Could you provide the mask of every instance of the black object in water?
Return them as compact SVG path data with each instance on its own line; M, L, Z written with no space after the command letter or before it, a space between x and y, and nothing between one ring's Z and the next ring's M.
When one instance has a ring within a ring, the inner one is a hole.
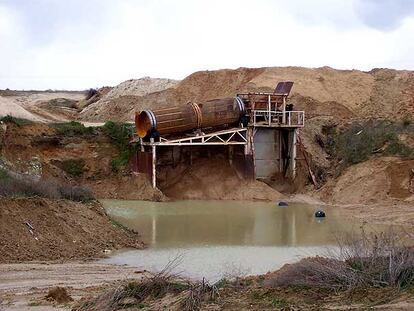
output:
M284 201L280 201L278 204L279 207L287 207L288 205L288 203Z
M326 215L324 211L320 210L319 210L315 213L315 217L320 218L326 217Z

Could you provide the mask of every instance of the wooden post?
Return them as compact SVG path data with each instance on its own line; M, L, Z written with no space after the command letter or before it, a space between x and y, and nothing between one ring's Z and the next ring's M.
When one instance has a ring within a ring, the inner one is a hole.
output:
M233 151L234 153L233 147L234 146L230 145L227 147L229 148L228 151L229 160L229 164L232 165L233 161Z
M295 179L296 175L296 162L297 150L296 146L297 140L297 131L296 127L293 131L292 136L292 146L291 163L292 175L292 179Z
M283 96L282 114L282 124L286 124L286 98L287 97Z
M152 184L153 188L156 188L156 145L154 143L154 139L152 138L151 137L150 141L152 145Z

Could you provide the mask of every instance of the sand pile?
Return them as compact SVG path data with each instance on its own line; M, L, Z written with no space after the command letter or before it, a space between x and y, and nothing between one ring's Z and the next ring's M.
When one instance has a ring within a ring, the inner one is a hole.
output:
M126 96L130 95L137 96L142 96L146 95L150 93L161 91L166 89L175 87L178 84L179 80L156 78L144 77L139 79L133 79L125 81L116 86L109 91L104 97L105 100L110 100L122 96Z
M96 102L84 108L81 114L81 117L90 116L85 119L92 120L96 120L100 119L105 121L109 119L117 119L118 113L111 117L109 112L117 102L121 101L125 105L132 105L129 101L124 99L139 97L176 87L179 82L178 80L157 78L144 77L139 79L133 79L125 81L114 87L105 94ZM105 118L100 118L101 114L107 115Z
M218 154L211 158L198 158L194 160L192 165L180 168L178 167L168 171L161 172L160 177L164 182L161 179L159 186L165 195L171 198L178 199L196 199L219 200L246 200L250 201L255 200L275 201L284 198L282 194L264 183L259 181L250 181L243 179L229 163L222 154Z
M320 192L321 197L324 201L331 202L335 204L364 204L385 203L391 200L399 200L403 202L410 202L414 201L414 160L403 160L393 157L386 157L373 159L352 166L346 169L336 180L332 180L325 185Z
M238 92L261 91L272 91L278 81L290 80L295 82L292 92L292 101L297 107L304 108L310 116L314 114L321 115L336 115L339 109L341 116L401 118L409 113L414 114L414 72L385 69L379 69L366 72L355 70L336 70L328 67L314 68L290 67L271 67L255 69L243 68L232 70L200 71L192 74L177 84L172 88L144 95L125 91L124 96L111 98L107 101L94 104L80 115L86 120L101 121L111 118L125 121L133 119L134 111L146 108L152 108L162 105L183 105L190 101L201 101L221 97L233 96Z
M30 198L12 199L0 198L0 262L8 262L38 260L69 259L104 256L104 250L125 247L142 247L142 243L138 239L138 235L123 230L113 225L105 213L103 207L97 202L85 204L62 200L56 201L38 198Z

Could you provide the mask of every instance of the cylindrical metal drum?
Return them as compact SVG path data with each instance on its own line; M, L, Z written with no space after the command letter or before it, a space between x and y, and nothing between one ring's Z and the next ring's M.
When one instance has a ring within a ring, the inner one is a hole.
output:
M239 98L233 98L217 99L198 104L194 103L190 103L186 105L178 107L165 107L152 110L145 110L135 114L136 133L139 137L144 138L152 131L157 131L160 135L189 131L194 129L212 127L235 123L239 121L240 117L245 114L244 102Z

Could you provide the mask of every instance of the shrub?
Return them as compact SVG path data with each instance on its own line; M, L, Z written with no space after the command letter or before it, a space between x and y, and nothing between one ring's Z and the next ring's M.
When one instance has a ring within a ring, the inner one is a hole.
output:
M72 137L72 136L76 136L93 135L95 131L94 127L86 127L81 123L75 121L71 121L71 122L51 124L51 127L55 128L60 135Z
M134 151L134 148L130 146L129 142L133 134L134 130L134 125L126 123L119 123L111 121L107 121L103 127L104 131L108 135L118 148L119 152L119 156L111 161L113 171L117 171L124 167L129 163L129 159L131 155Z
M59 191L62 198L74 201L83 202L87 202L91 201L95 199L93 192L88 188L77 186L63 185L58 187Z
M57 189L55 184L47 181L43 181L23 180L15 178L8 176L8 178L0 180L0 196L11 197L29 197L36 196L54 199L59 199L60 195Z
M414 136L414 129L408 124L407 126L407 121L397 122L386 120L372 120L361 123L354 123L349 127L339 132L334 129L325 130L326 138L324 144L326 152L341 161L343 161L345 166L359 163L368 160L371 155L377 153L382 153L386 155L396 155L409 158L414 157L414 149L400 142L398 135L404 133Z
M32 121L22 118L20 118L14 117L10 115L7 115L1 118L0 119L1 122L10 123L12 123L18 126L21 126L30 124L34 123Z
M65 160L62 162L63 166L63 170L67 173L73 177L78 177L82 176L85 171L85 163L83 159L67 159L69 160Z
M85 98L85 100L88 100L97 94L98 94L98 91L96 89L90 88L90 89L86 91Z
M394 287L401 289L414 286L414 249L400 243L405 238L400 234L396 234L390 230L389 232L369 235L363 232L360 237L347 237L339 243L339 252L329 257L307 258L295 264L287 266L280 271L276 277L268 281L266 285L275 286L296 286L315 287L331 289L351 289L361 287Z
M55 182L44 180L36 181L28 178L22 179L10 176L6 171L0 169L0 196L7 197L32 197L37 196L52 199L65 199L82 202L86 202L96 199L90 189L78 186L64 185L60 185Z

